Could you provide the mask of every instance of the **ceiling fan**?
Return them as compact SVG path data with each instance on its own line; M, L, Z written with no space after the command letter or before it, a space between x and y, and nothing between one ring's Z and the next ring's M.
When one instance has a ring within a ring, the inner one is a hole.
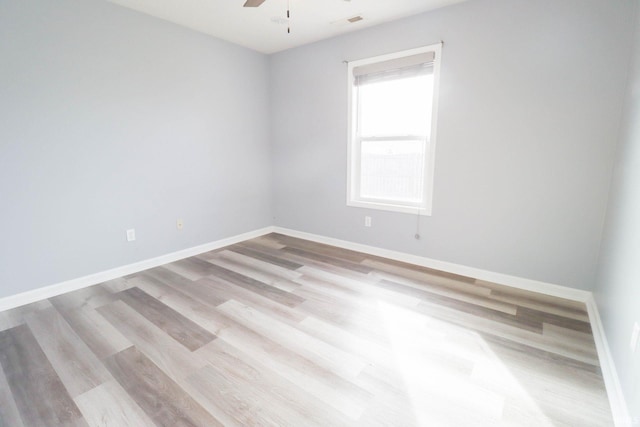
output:
M263 4L266 0L246 0L245 5L244 3L243 7L258 7ZM290 17L289 2L287 2L287 15L286 13L287 18L287 22L289 21ZM292 33L291 32L290 26L288 26L287 31L288 34Z
M257 7L261 5L266 0L247 0L244 5L244 7Z

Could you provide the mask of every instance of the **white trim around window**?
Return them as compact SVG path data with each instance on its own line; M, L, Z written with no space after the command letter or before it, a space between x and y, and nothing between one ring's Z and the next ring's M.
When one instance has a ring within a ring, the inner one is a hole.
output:
M439 84L442 43L351 62L348 65L348 140L347 191L347 205L350 206L424 215L432 215L433 180L434 176ZM396 75L402 76L416 72L410 68L427 61L431 61L433 73L433 87L431 108L430 129L427 135L416 135L409 132L395 135L364 135L359 128L361 107L356 80L364 75L366 82L383 80L387 78L393 79ZM361 189L362 169L362 143L374 141L424 141L422 165L422 189L419 199L393 198L375 198L362 193Z

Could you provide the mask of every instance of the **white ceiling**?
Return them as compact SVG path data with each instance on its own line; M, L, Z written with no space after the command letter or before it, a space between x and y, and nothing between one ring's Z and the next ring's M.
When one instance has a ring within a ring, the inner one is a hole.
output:
M464 0L267 0L258 8L243 8L244 0L108 0L108 1L232 42L263 53L272 53L374 25L423 12L459 2ZM289 22L291 33L287 34L286 10L289 2L292 17ZM347 19L358 15L362 16L364 20L351 24Z

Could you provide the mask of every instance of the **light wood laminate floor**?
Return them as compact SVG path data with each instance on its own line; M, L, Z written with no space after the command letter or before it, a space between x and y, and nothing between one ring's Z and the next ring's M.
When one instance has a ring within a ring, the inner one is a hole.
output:
M585 305L276 234L272 234L150 270L0 313L0 425L7 426L390 426L608 426L613 424Z

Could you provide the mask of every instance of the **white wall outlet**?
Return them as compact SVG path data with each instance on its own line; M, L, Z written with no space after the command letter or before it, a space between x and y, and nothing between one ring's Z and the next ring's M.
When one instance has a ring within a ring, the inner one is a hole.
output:
M184 226L184 223L182 219L177 219L176 224L176 226L178 230L182 230Z
M365 221L364 223L365 227L371 227L372 225L372 218L369 216L365 216Z
M135 233L135 229L128 229L127 231L126 229L126 234L127 240L128 242L135 241L136 239Z
M634 353L635 353L637 347L638 341L638 339L640 335L640 326L637 321L636 323L635 321L633 328L631 336L630 344L630 348L633 354Z

